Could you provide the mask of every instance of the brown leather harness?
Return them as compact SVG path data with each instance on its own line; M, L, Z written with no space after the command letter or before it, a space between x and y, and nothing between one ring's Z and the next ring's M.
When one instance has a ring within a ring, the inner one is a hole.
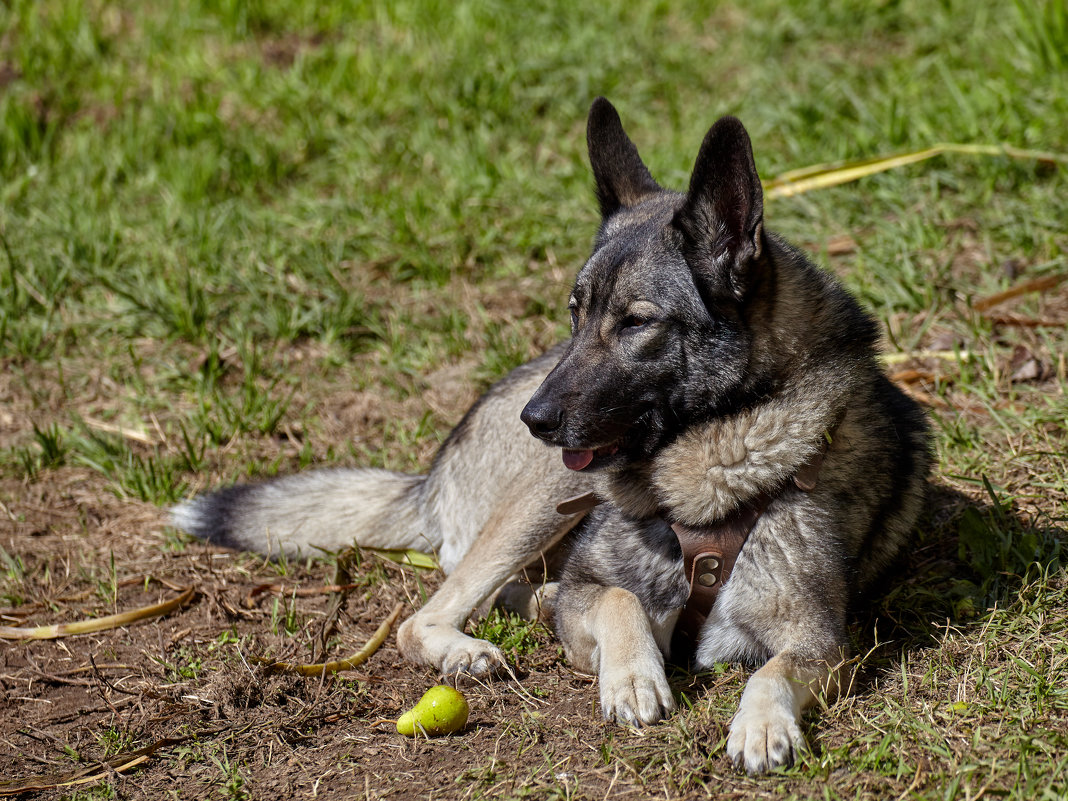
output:
M728 580L743 546L761 516L775 498L788 488L790 481L774 492L762 492L722 519L703 526L689 526L670 519L670 515L665 515L681 546L684 562L684 573L689 584L689 594L676 625L672 642L672 661L687 660L693 653L701 628L721 590ZM815 487L833 433L829 430L821 437L819 450L793 475L792 484L799 490L810 493ZM586 493L566 500L557 505L557 511L562 514L573 514L589 510L603 502L593 493Z

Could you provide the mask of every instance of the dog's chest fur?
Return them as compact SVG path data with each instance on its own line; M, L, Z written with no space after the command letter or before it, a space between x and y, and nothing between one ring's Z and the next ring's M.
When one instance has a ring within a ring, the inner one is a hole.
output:
M720 418L687 428L674 441L659 452L652 463L602 478L601 491L629 517L640 519L660 515L692 527L707 526L725 518L742 504L763 493L773 492L785 484L821 448L821 442L841 415L841 399L831 396L805 396L793 392L730 417Z

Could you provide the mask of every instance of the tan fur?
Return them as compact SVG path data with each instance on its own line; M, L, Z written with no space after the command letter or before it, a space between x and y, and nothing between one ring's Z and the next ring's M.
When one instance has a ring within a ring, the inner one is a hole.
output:
M647 725L655 722L674 709L675 705L664 671L664 662L661 652L663 643L673 629L676 615L655 625L645 613L639 600L629 591L618 588L602 588L586 613L574 618L572 631L564 639L568 658L578 669L598 674L602 714L607 719L616 719L638 725Z
M436 667L445 674L465 673L484 677L507 666L503 654L494 646L462 634L467 618L502 585L526 567L540 568L543 554L581 519L581 515L561 516L555 510L555 502L591 490L592 477L564 469L559 453L531 437L518 417L523 405L557 360L552 351L499 381L466 416L440 451L426 477L370 469L317 470L224 491L185 502L172 511L175 525L218 544L272 554L311 555L352 545L392 548L412 548L433 552L449 577L427 604L400 627L399 647L408 660Z
M738 710L732 721L728 741L728 753L739 768L743 767L750 773L760 773L777 766L791 763L797 754L807 747L798 722L803 711L811 706L821 695L831 701L838 690L839 663L801 661L786 653L780 653L764 664L747 682Z
M705 135L686 195L646 195L630 207L612 184L632 185L648 174L617 121L589 137L615 152L620 167L594 168L600 194L622 202L610 205L595 252L577 278L572 296L578 321L572 343L525 410L532 432L549 442L574 450L621 442L638 450L645 435L657 444L618 467L606 463L597 487L614 507L579 536L557 592L557 629L571 657L600 674L603 710L623 723L648 723L652 707L629 688L655 686L660 677L650 655L655 622L684 606L689 589L678 544L664 520L699 528L717 523L746 505L761 511L699 632L692 664L702 669L724 660L764 664L750 679L730 728L726 752L752 774L787 764L804 744L799 722L802 710L837 685L836 668L848 646L848 608L901 548L918 511L929 466L928 429L920 410L882 376L875 357L876 325L840 285L763 227L762 191L747 135L736 120L722 120ZM651 300L658 308L641 325L620 324L619 313ZM832 439L821 461L812 459ZM809 462L804 481L793 481Z
M806 398L787 397L775 400L729 418L708 422L685 432L657 456L651 483L662 507L670 509L675 519L690 525L704 525L727 516L744 501L779 485L791 476L816 453L821 438L833 425L836 411ZM811 407L799 411L800 403Z
M370 547L407 548L435 552L443 546L442 536L436 528L424 525L416 507L404 502L404 496L418 481L417 477L385 470L356 468L324 470L287 476L259 485L243 504L241 527L233 533L227 545L254 549L270 556L300 557L347 547L358 534L360 544ZM198 532L206 513L199 498L180 504L170 511L174 525L186 531ZM360 493L351 492L354 486L360 487Z
M705 136L685 195L659 189L609 103L600 98L591 108L588 141L603 223L592 254L571 291L576 326L571 341L515 371L492 387L449 436L425 478L369 470L313 473L220 492L178 507L176 520L200 536L226 546L287 551L349 543L435 548L449 579L397 633L404 656L452 675L486 676L509 667L499 648L461 633L467 618L500 587L576 529L559 585L508 588L498 596L533 616L554 609L558 633L573 664L599 675L602 713L623 723L647 725L675 707L663 667L674 627L689 590L671 521L700 526L715 522L764 493L766 503L700 632L693 663L704 669L719 661L767 662L751 677L731 725L726 752L752 773L788 763L803 745L799 715L820 693L833 694L846 646L848 606L900 549L919 509L930 461L924 417L880 372L874 356L877 326L840 285L763 227L762 193L747 133L736 119L721 119ZM802 492L790 480L832 434L815 489ZM559 515L556 503L594 488L608 502L588 514Z

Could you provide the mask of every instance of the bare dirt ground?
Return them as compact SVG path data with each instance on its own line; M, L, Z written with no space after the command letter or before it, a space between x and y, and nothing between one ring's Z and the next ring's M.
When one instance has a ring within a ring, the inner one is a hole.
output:
M30 792L31 798L373 798L562 797L571 776L582 775L582 797L601 798L630 793L682 797L720 787L740 795L758 788L732 770L721 748L729 715L719 710L688 716L686 725L627 732L599 722L594 682L569 668L548 632L537 629L516 659L519 669L514 679L464 686L472 708L470 723L461 735L427 742L398 736L390 723L438 679L433 671L403 663L391 638L362 668L325 679L272 674L253 660L262 655L303 662L355 652L398 602L410 613L441 579L365 552L345 594L317 590L336 581L334 567L324 562L281 567L252 557L176 541L159 509L115 498L100 480L78 469L63 469L30 486L0 486L4 498L22 498L0 510L0 541L11 555L14 543L32 541L33 548L20 548L25 588L34 588L36 601L3 610L3 624L61 622L109 614L173 598L185 588L195 588L193 600L173 614L124 628L50 641L4 644L0 658L0 761L3 778L20 779L26 789L63 778L79 785ZM730 706L744 673L733 668L721 675L674 674L674 687L691 698ZM927 547L912 554L905 572L917 581L951 556L945 548ZM937 518L952 522L968 504L960 496L940 495ZM895 794L906 790L907 776L884 787ZM143 763L117 773L148 747ZM871 677L861 677L861 693L874 691Z

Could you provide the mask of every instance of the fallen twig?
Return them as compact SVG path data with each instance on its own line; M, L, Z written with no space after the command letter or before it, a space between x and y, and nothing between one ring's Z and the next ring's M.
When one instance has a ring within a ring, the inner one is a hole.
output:
M355 549L351 548L337 555L333 582L335 586L346 588L332 594L330 605L322 622L312 652L312 662L317 663L327 657L330 636L336 631L340 614L348 599L349 591L351 587L351 573L350 568L353 563L358 563L358 553Z
M891 381L901 384L911 384L921 382L933 382L939 377L930 371L914 369L904 369L896 372L890 375Z
M268 593L290 597L309 597L322 594L345 592L357 588L360 584L350 583L346 584L327 585L319 587L292 587L280 584L264 584L258 585L249 591L243 602L244 607L252 609L255 605L255 600L260 594Z
M910 152L864 159L819 164L786 172L764 183L766 198L789 197L811 191L836 186L899 167L923 161L945 154L958 154L992 156L1006 156L1011 158L1033 160L1049 164L1068 164L1068 155L1020 149L1007 145L940 143L927 148Z
M16 627L0 626L0 639L19 640L43 640L112 629L165 615L183 606L191 600L196 590L190 586L174 599L122 613L74 622L35 627Z
M399 602L369 640L360 650L350 656L341 659L323 663L302 665L283 662L276 662L260 657L250 657L251 661L266 665L269 670L273 671L295 673L306 676L319 676L344 670L353 670L374 654L389 636L392 627L403 610L404 604Z
M182 737L162 739L146 747L130 753L118 755L96 765L64 773L56 773L22 779L0 781L0 796L15 795L31 791L78 785L99 781L108 777L112 771L122 773L146 761L153 753L161 748L182 743L194 738L192 735Z
M107 433L115 434L124 438L144 444L153 445L158 444L156 440L141 431L116 425L99 420L88 418L83 418L83 422L90 428Z
M916 359L937 359L951 361L967 361L974 357L972 353L966 350L917 350L913 351L880 354L880 359L884 364L889 366L903 363Z
M995 306L1024 294L1046 291L1055 287L1068 278L1068 273L1062 273L1043 276L1022 282L1001 292L973 301L972 307L975 311L983 312Z

